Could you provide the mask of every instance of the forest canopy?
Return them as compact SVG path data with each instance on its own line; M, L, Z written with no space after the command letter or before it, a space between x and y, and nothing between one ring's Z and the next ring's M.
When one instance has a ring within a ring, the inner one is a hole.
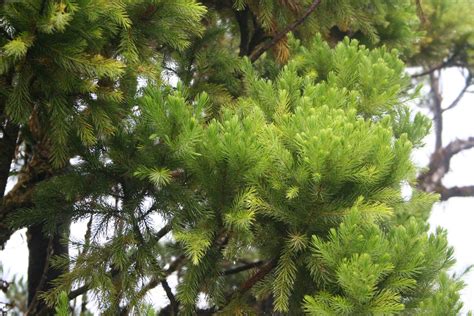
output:
M9 301L2 307L20 315L213 315L459 315L463 305L459 294L464 285L460 277L448 273L455 260L444 229L430 229L427 222L433 203L455 196L474 196L474 187L444 187L443 180L453 156L474 146L474 138L443 144L442 113L455 107L472 83L474 21L470 16L474 3L454 0L398 1L366 0L228 0L224 1L166 0L24 0L0 2L0 245L4 246L14 232L26 227L29 253L27 280L0 280L0 288ZM439 81L444 68L461 68L467 76L459 98L447 106L443 105ZM413 149L422 147L430 129L436 134L436 146L428 166L422 170L412 162ZM70 237L70 228L80 222L87 228L79 240ZM151 294L156 287L166 292L166 302L159 302ZM428 105L432 118L419 113L415 105Z

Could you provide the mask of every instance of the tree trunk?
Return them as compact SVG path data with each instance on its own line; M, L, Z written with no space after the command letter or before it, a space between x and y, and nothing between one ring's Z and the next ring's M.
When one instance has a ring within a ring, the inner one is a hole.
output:
M15 155L16 144L18 135L18 127L14 124L10 122L6 122L3 126L3 134L0 140L0 210L0 249L2 249L7 240L10 238L11 232L9 228L6 224L6 218L8 213L4 212L2 206L3 202L3 198L7 184L10 173L10 169L12 161Z
M5 219L8 214L4 212L2 207L3 203L3 199L10 174L11 163L15 157L15 152L17 144L19 129L18 125L7 118L5 111L6 102L6 98L1 98L0 101L0 172L0 249L4 249L2 248L11 235L11 231L7 225ZM12 75L10 74L0 79L1 80L5 80L9 86L12 80Z
M27 237L29 253L28 278L28 315L54 315L54 309L47 306L39 297L40 292L48 291L53 286L51 282L58 277L64 272L61 268L51 267L50 260L52 256L61 255L68 255L68 251L67 238L69 234L69 230L66 225L57 226L57 230L54 235L48 236L43 233L43 225L38 224L29 227L27 233Z
M28 227L27 236L27 241L29 253L28 279L27 283L28 287L28 310L26 315L54 315L54 309L48 308L40 297L41 292L46 291L52 287L52 281L64 272L60 269L50 266L50 260L52 256L61 255L68 255L68 247L67 242L63 244L69 235L69 221L62 223L58 223L55 230L49 235L44 235L44 227L43 223L35 223ZM25 155L31 157L23 167L18 177L18 181L9 193L3 198L2 205L2 213L7 215L12 214L24 208L34 208L34 192L38 184L51 178L59 170L54 170L50 163L49 154L49 142L44 140L42 137L37 137L40 141L33 145L33 150Z

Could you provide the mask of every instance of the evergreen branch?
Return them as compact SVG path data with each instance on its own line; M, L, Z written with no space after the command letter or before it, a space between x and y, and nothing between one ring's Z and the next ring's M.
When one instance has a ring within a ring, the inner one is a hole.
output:
M149 291L153 289L157 286L164 280L166 280L166 277L173 273L174 272L183 264L186 259L186 255L181 255L174 261L170 264L169 268L165 271L164 276L156 277L152 277L152 279L143 287L140 290L137 294L137 298L138 300L144 297L147 293Z
M244 282L241 286L239 290L239 294L242 295L244 294L254 286L257 282L261 280L276 267L278 260L279 259L274 258L265 264L251 277Z
M261 265L261 268L254 274L243 283L242 284L237 292L229 298L226 304L219 308L220 311L230 304L236 299L242 296L249 290L258 282L264 278L267 275L277 266L278 260L277 258L274 258Z
M317 7L320 4L321 0L314 0L303 15L298 19L284 28L284 29L271 38L272 39L252 52L249 57L252 62L254 62L265 52L271 48L284 38L288 33L293 31L304 22Z
M158 7L156 5L150 4L149 4L147 8L146 8L144 13L142 14L141 19L141 20L145 22L145 21L149 21L157 11Z
M228 276L226 275L231 275L239 273L245 271L261 266L266 262L262 260L258 260L260 261L257 261L245 264L223 271L222 274Z
M88 222L86 227L86 231L84 237L84 244L82 249L78 257L84 256L88 252L90 245L91 236L92 230L93 214L91 214Z
M167 275L168 276L178 269L186 258L183 254L170 264L169 268L165 271L165 275L161 278L155 278L157 277L152 278L148 284L146 285L138 292L137 297L139 299L145 296L148 291L154 288L164 280L166 280ZM91 285L92 284L88 283L70 292L68 296L68 300L73 300L79 296L84 294L91 289ZM112 273L112 278L118 273Z
M195 316L210 316L215 315L217 310L216 309L215 307L210 307L212 308L204 309L196 309L193 311ZM163 316L178 315L178 313L173 313L171 309L172 308L170 304L161 309L157 315L159 316Z

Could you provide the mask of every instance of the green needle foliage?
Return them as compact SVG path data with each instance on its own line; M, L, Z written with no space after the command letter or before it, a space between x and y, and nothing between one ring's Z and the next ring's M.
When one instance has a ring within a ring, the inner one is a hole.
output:
M193 1L159 1L152 7L153 2L141 1L45 1L33 0L28 1L10 1L1 8L3 35L0 44L3 48L0 60L0 74L10 78L9 82L2 82L2 90L8 91L6 99L5 112L11 119L19 124L30 124L31 142L44 142L43 137L50 144L47 155L55 167L62 166L74 154L72 140L77 137L83 145L93 145L101 135L109 135L116 131L115 122L123 117L123 102L127 97L131 97L127 83L138 77L156 79L160 66L156 64L157 54L153 52L158 44L177 49L188 47L190 35L199 34L202 29L199 20L206 9ZM133 23L147 25L142 28L132 28ZM172 32L160 32L167 28ZM114 84L120 80L120 86Z
M388 231L384 231L372 221L366 219L358 209L354 208L337 229L332 229L326 241L313 235L311 246L312 255L307 259L307 266L315 283L323 289L312 296L305 296L304 310L311 315L346 315L403 314L409 315L429 313L423 300L442 295L446 282L451 282L453 287L462 286L462 282L446 279L446 275L438 273L453 263L452 250L447 245L446 234L441 231L429 236L424 233L425 229L413 219ZM435 308L432 314L456 315L462 306L454 299L455 304L447 305L443 312Z
M411 160L412 149L420 147L430 128L430 120L409 108L418 91L405 71L405 61L416 63L426 48L437 47L424 36L444 22L434 18L430 30L422 18L437 12L432 0L423 11L418 1L309 1L305 0L219 1L168 0L110 1L30 1L2 2L1 16L0 92L5 100L1 114L20 128L17 162L22 176L38 172L32 156L40 155L49 176L30 179L26 202L7 215L12 229L39 223L49 237L61 224L66 230L70 221L88 223L83 240L66 240L75 251L51 256L49 264L64 273L47 282L51 288L38 294L39 299L56 308L57 315L68 315L72 298L92 299L102 315L157 314L150 304L150 290L162 286L168 300L159 315L195 314L256 315L279 313L290 315L453 315L460 313L462 281L447 274L454 261L444 230L428 234L427 216L437 197L416 190L417 169ZM298 28L284 29L301 18L316 3ZM409 197L402 196L402 187L413 191ZM448 48L453 38L439 40ZM277 36L274 45L264 46ZM167 282L177 280L176 288ZM81 313L87 312L84 302Z
M206 290L198 285L222 281L219 269L209 267L246 259L250 254L278 263L259 290L258 298L273 294L275 311L296 313L301 309L302 294L317 292L316 298L307 297L304 310L318 315L325 310L334 314L395 313L416 305L430 290L440 271L452 265L451 250L447 247L445 235L426 237L426 227L413 218L389 230L390 237L383 237L382 227L394 224L394 210L421 203L415 196L409 201L402 200L400 190L402 181L413 181L414 169L409 158L413 145L419 143L429 126L428 120L419 116L410 120L402 95L408 84L396 52L389 52L384 49L368 50L354 41L345 41L332 49L318 37L307 49L298 47L294 57L273 81L261 78L248 62L244 67L246 94L238 99L235 105L222 111L221 117L207 121L206 114L207 97L202 95L188 105L179 90L167 96L155 89L146 91L142 105L150 124L155 127L151 141L162 140L155 148L187 172L187 184L197 188L200 194L194 202L204 213L198 218L176 214L173 218L173 237L182 247L191 264L178 290L178 299L185 305L194 305L199 292ZM209 300L218 307L227 310L220 300L223 294L210 292ZM149 177L158 186L164 182L150 170ZM317 307L320 301L334 301L336 305ZM364 231L344 231L345 226L357 227ZM329 245L323 250L317 250L327 237ZM311 259L319 251L321 259L315 262ZM372 250L380 261L371 258ZM377 81L370 74L379 73ZM191 203L193 197L182 197ZM333 243L341 244L339 251ZM342 221L341 228L334 229Z

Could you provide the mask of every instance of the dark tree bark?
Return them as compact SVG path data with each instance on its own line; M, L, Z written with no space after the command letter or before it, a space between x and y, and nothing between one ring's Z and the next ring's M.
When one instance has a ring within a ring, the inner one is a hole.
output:
M6 188L10 174L11 165L15 155L19 131L18 125L7 118L5 111L6 99L2 98L0 101L0 249L2 249L5 243L9 238L11 234L9 227L5 223L5 219L8 214L4 212L2 206ZM0 80L4 80L11 84L12 75L8 75L0 79Z
M9 121L5 120L5 124L1 126L2 137L0 139L0 192L2 197L4 195L10 172L10 169L13 158L14 158L18 135L19 129L17 125Z
M58 227L58 231L53 236L48 236L43 233L43 225L38 224L28 227L27 236L29 254L28 277L28 307L29 305L28 315L54 315L54 309L47 306L39 297L40 292L47 291L52 288L51 281L60 276L65 271L51 266L50 260L53 255L63 255L68 254L68 244L63 242L69 231Z
M447 111L451 110L457 106L464 95L473 84L473 78L472 74L469 70L465 78L465 85L460 91L457 97L447 106L442 106L443 99L440 84L440 78L443 68L437 67L432 67L427 70L422 72L414 77L425 75L429 76L429 82L431 90L429 103L429 107L432 112L435 136L435 149L431 155L429 164L427 169L418 176L418 188L423 191L436 193L440 194L441 201L445 201L453 197L474 197L474 186L452 187L446 187L443 183L443 179L450 171L452 158L458 154L467 150L474 148L474 137L470 137L465 139L457 139L445 145L443 143L443 114ZM445 67L450 66L447 63Z
M239 56L244 56L248 55L249 51L249 42L250 36L249 23L249 19L250 13L248 8L243 9L245 10L238 11L236 10L234 11L237 22L239 26L240 35Z
M16 146L18 135L18 126L10 122L6 121L6 122L2 127L2 132L3 134L0 140L0 197L0 249L2 249L7 240L10 238L11 232L10 228L6 224L6 218L9 213L5 212L1 206L3 203L3 198L7 184L10 173L11 164L14 158Z

